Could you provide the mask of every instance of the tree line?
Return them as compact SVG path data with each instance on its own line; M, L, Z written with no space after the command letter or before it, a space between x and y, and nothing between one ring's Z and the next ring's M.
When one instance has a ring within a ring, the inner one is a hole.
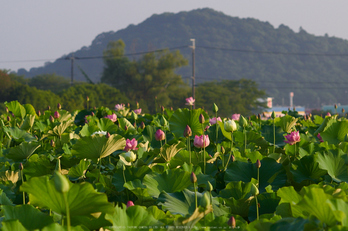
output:
M185 107L185 98L192 96L191 87L183 81L180 75L175 72L179 68L188 65L188 61L177 51L171 52L167 50L154 53L148 53L136 60L131 60L124 56L125 43L121 40L110 42L104 52L104 67L100 83L95 84L83 82L77 82L71 85L69 79L55 74L45 74L36 76L32 78L26 78L5 70L0 70L0 80L1 84L0 93L0 102L17 100L22 104L29 103L39 110L45 110L49 107L54 108L59 102L64 109L69 111L85 109L87 105L87 96L89 107L106 107L113 108L116 104L123 103L135 108L138 103L144 112L151 113L159 112L161 106L175 109ZM246 79L232 80L206 82L196 86L196 107L201 107L211 113L213 102L219 106L219 115L228 117L233 113L248 115L259 112L265 105L257 99L265 97L265 92L258 89L256 82ZM6 110L1 103L0 110Z

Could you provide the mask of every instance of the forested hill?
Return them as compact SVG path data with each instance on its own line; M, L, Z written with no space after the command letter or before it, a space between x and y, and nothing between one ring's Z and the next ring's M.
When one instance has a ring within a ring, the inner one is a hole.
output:
M144 52L157 49L179 47L180 52L191 62L191 38L196 38L196 50L195 54L196 66L196 82L226 79L251 79L259 83L260 89L265 89L269 96L274 97L275 104L289 103L289 92L295 92L294 104L310 107L317 107L321 104L331 104L335 103L348 104L348 57L340 54L348 54L348 41L326 35L322 36L315 36L308 33L302 28L297 33L284 25L275 28L269 23L250 18L244 19L228 16L220 12L205 8L176 14L168 13L154 15L137 25L130 25L126 28L115 32L102 33L95 38L90 46L84 47L74 52L75 60L74 76L76 80L85 80L80 68L95 82L99 82L104 64L102 57L103 53L109 41L121 39L126 43L126 54ZM68 54L52 63L48 63L43 67L30 69L29 73L23 69L19 70L17 74L29 77L45 73L54 73L70 78L71 68L71 63L69 59L63 59L72 56ZM188 66L177 71L189 82L191 74L191 67ZM138 56L129 56L131 60Z

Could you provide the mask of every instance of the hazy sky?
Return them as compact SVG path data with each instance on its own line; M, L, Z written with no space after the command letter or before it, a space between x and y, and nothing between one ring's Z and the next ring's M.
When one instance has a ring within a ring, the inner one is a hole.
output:
M245 18L249 17L270 22L275 28L282 24L287 25L297 33L300 27L309 33L322 36L326 33L332 36L348 39L348 13L348 0L342 0L231 0L176 0L172 1L158 0L129 0L125 1L109 0L41 0L24 1L18 0L0 0L1 5L0 24L0 69L10 69L15 71L19 68L24 68L28 70L32 67L42 66L47 61L53 61L63 55L79 49L84 46L89 46L94 38L102 32L115 31L125 28L130 24L137 24L154 14L160 14L164 12L172 12L189 11L194 9L208 7L235 17ZM35 62L32 60L41 60Z

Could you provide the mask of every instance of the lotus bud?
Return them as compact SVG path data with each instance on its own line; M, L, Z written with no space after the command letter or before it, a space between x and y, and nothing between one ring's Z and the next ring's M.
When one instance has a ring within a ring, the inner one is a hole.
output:
M261 119L261 115L259 113L257 116L259 120Z
M197 182L197 178L194 172L192 172L190 178L190 179L192 183L196 183Z
M48 110L51 110L51 108L52 107L48 106Z
M337 109L337 104L336 105L335 103L334 108Z
M24 168L22 163L20 163L19 168L22 172L23 169Z
M274 119L276 118L275 112L273 111L271 115L271 118Z
M247 120L241 115L239 121L239 125L243 127L246 127L248 124Z
M234 120L228 120L224 122L224 129L228 132L232 132L236 130L237 130L237 126Z
M213 191L213 187L211 183L208 181L208 191L211 192Z
M258 158L255 164L256 167L259 168L261 167L261 163L259 159Z
M171 107L170 110L173 111L173 107Z
M95 107L92 109L96 110L98 108Z
M192 136L192 131L190 127L188 126L190 125L186 125L184 132L184 137L188 138L188 137Z
M90 100L88 96L86 96L86 101L89 102Z
M199 121L202 125L205 121L205 119L203 115L204 114L200 114L199 119Z
M231 161L234 162L235 160L235 159L234 155L231 155Z
M218 112L218 107L214 102L213 107L213 112L216 112L214 113Z
M51 140L50 143L51 147L55 147L55 143L54 140Z
M129 108L130 107L130 103L127 103L127 107Z
M136 129L137 125L136 122L135 121L133 125Z
M155 138L157 141L161 141L165 139L165 133L160 129L158 129L155 134Z
M206 208L211 204L210 199L209 193L208 192L204 192L202 198L201 196L200 205L201 207Z
M95 113L93 112L91 112L91 116L95 116Z
M41 116L41 111L39 109L37 114L39 115L37 116Z
M161 111L164 112L165 110L164 106L161 106Z
M57 119L61 116L60 115L58 111L55 111L54 114L54 118Z
M342 107L342 113L346 112L345 111L344 107L343 109Z
M135 161L137 157L135 153L131 151L129 151L125 153L124 152L123 157L124 157L126 161L130 162L134 162Z
M10 121L11 121L11 119L8 115L7 117L7 120Z
M236 226L236 221L234 217L232 215L231 217L228 221L227 223L230 227L231 225L231 227L233 230Z
M6 113L9 113L9 110L6 106Z
M62 104L58 103L57 108L59 110L61 110L61 105Z
M137 109L139 109L139 104L140 103L136 102Z
M296 107L293 107L293 111L296 111Z
M54 117L51 115L49 118L49 119L53 124L54 121Z
M134 204L132 201L128 201L127 204L127 208L135 205Z
M110 136L111 136L109 132L107 132L105 136L107 137L105 138L110 138Z
M221 151L224 155L225 151L225 149L222 145L221 147Z
M57 171L55 172L54 181L56 190L61 193L65 193L69 191L70 188L69 181L67 178Z
M141 129L145 129L145 124L142 120L140 127Z
M128 126L126 124L124 129L125 129L126 132L128 130Z
M251 187L250 192L252 195L257 196L259 194L259 190L257 186L256 185L252 183Z

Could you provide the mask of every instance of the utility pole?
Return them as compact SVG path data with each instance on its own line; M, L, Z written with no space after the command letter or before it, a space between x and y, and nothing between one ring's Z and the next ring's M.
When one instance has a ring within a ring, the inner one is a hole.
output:
M71 64L71 85L73 85L74 79L74 62L75 56L74 58L74 54L73 52L71 58L70 56Z
M194 100L195 98L195 39L190 39L191 42L192 40L192 46L190 46L192 49L192 96ZM195 109L195 104L193 104L193 109Z

